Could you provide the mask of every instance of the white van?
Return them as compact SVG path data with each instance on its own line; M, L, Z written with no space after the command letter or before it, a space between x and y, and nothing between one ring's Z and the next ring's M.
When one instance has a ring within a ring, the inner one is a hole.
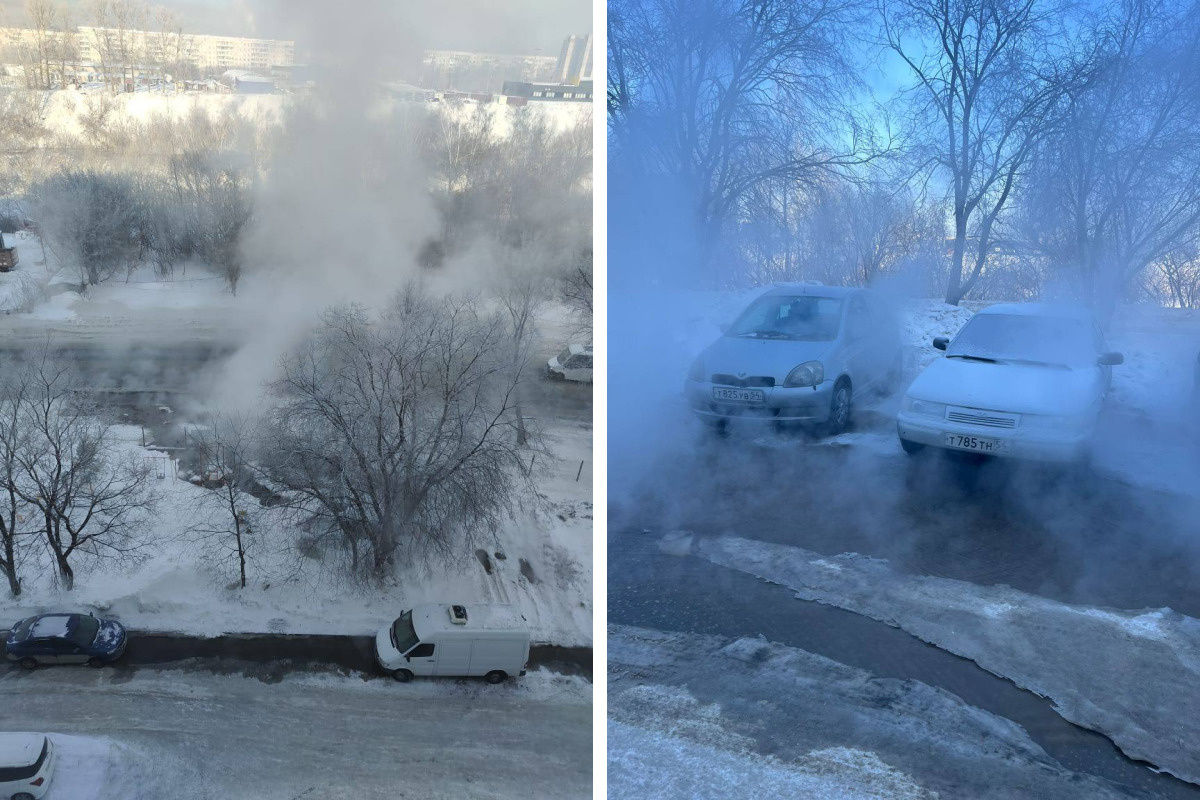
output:
M489 683L501 683L511 675L524 675L528 664L530 636L526 621L511 605L453 605L431 604L414 607L378 632L375 641L376 658L380 666L398 680L406 682L417 676L435 676L484 677Z

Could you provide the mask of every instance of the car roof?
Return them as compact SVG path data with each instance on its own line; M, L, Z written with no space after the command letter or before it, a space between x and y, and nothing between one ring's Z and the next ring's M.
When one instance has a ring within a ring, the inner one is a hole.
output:
M37 616L29 631L28 638L32 639L51 638L64 638L69 635L73 622L77 622L78 615L70 614L48 614Z
M792 282L776 284L761 296L779 296L809 295L818 297L843 298L854 293L866 291L860 287L828 286L813 282Z
M429 604L413 607L412 612L414 628L421 639L434 632L491 631L518 631L527 632L528 628L526 622L513 606L500 604L480 604L465 606L468 620L465 624L450 622L450 604Z
M27 766L36 762L46 738L44 734L26 733L0 733L0 766L6 767L21 766Z
M1093 320L1093 314L1089 309L1076 305L1053 303L1004 303L992 305L980 310L976 314L985 315L1035 316L1088 321Z

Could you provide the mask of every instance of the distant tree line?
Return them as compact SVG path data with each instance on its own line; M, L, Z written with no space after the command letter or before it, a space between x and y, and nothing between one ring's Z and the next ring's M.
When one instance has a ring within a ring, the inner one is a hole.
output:
M967 297L1071 296L1109 314L1119 301L1143 299L1194 307L1198 291L1195 253L1200 239L1200 98L1194 78L1200 65L1200 10L1188 2L1120 0L1082 6L1048 0L849 0L832 4L826 0L615 0L610 4L607 102L611 180L636 187L669 183L689 209L670 222L670 234L694 243L696 279L713 286L807 277L851 284L901 274L954 305ZM862 76L875 67L899 89L876 100Z

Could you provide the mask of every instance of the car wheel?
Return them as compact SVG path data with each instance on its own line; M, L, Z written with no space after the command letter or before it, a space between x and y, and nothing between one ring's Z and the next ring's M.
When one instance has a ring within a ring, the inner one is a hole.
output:
M395 670L392 674L394 679L400 682L410 682L414 676L410 670L402 668Z
M499 684L504 682L508 675L502 671L493 671L486 674L485 679L489 684Z
M842 377L835 386L831 400L829 417L825 427L825 433L829 436L835 436L845 431L849 424L851 416L852 388L848 379Z
M900 442L904 452L910 455L916 455L924 451L925 445L905 439L901 438Z
M20 664L25 670L32 670L38 668L38 661L32 657L26 657L21 659Z
M34 795L24 792L20 792L11 796L11 800L35 800Z
M98 657L90 657L87 662L88 666L95 668L98 668L104 666L106 662L102 658Z

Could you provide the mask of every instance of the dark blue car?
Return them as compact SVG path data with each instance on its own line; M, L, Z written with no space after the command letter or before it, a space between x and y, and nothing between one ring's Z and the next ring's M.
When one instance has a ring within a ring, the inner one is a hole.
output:
M127 642L127 632L116 620L99 619L91 615L73 614L45 614L18 621L8 633L6 648L7 659L20 662L22 668L33 669L40 665L82 663L99 666L113 662L124 653Z

